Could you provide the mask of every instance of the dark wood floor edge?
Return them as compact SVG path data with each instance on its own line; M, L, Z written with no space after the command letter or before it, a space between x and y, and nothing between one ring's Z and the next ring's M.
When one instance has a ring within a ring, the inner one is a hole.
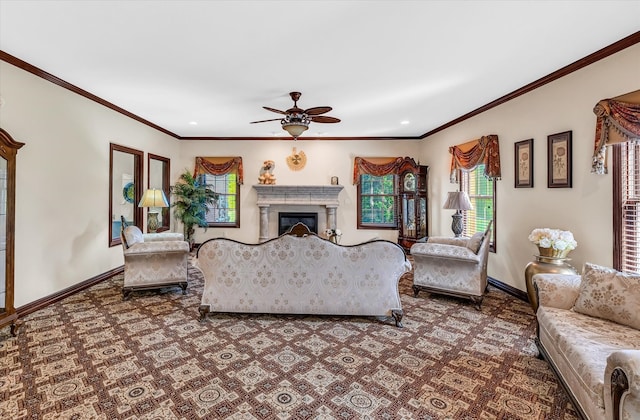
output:
M511 286L501 282L494 278L488 276L488 283L493 286L523 301L528 302L528 296L526 292L522 291Z
M44 308L65 298L88 288L124 271L124 266L120 266L74 285L55 293L42 298L17 308L16 311L18 318L22 317Z

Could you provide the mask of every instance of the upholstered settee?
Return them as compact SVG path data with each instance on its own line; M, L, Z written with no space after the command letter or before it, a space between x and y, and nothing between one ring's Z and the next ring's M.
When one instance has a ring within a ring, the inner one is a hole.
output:
M410 248L410 252L414 259L414 279L413 286L414 296L418 296L419 291L423 290L432 293L443 294L470 299L479 311L487 285L487 265L492 223L490 222L485 231L474 234L471 238L457 237L431 237L425 242L417 242Z
M540 303L536 315L538 323L536 343L542 356L547 360L566 389L582 417L589 419L640 419L640 275L619 273L612 269L586 263L582 275L556 274L535 274L532 280Z
M287 314L373 316L394 318L397 326L402 326L401 321L403 313L397 284L402 274L410 270L411 266L401 247L391 241L377 240L349 246L341 246L311 233L304 224L297 224L288 233L259 244L247 244L224 238L216 238L205 241L198 249L193 263L204 275L204 287L200 309L201 321L211 312Z
M189 250L189 243L183 240L183 234L167 232L160 233L143 234L137 226L128 226L121 230L121 237L124 259L124 275L123 298L127 299L132 291L156 289L171 286L181 286L184 295L188 284L187 269Z

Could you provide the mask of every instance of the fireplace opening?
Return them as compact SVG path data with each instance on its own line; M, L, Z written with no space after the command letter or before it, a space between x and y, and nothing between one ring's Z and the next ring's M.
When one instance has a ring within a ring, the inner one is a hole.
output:
M297 223L300 222L304 223L309 229L312 232L317 234L317 213L297 212L278 212L278 234L279 236L286 232Z

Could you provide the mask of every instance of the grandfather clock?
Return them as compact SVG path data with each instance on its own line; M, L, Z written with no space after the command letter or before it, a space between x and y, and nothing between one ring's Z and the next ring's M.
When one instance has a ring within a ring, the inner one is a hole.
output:
M416 164L412 158L406 158L400 169L398 178L399 204L399 231L398 242L407 252L415 242L428 236L428 212L427 208L428 176L428 166L420 165Z

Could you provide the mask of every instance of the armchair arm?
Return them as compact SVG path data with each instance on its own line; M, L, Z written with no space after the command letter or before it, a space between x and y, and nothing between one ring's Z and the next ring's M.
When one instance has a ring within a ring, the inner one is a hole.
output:
M539 305L563 309L571 309L574 305L578 297L581 280L581 276L572 274L559 274L542 273L534 275L532 279L538 300Z
M448 259L472 263L476 264L481 263L482 259L481 255L476 254L465 246L460 246L428 242L426 243L416 243L411 247L410 252L414 257L430 257L442 259Z
M185 236L181 233L167 232L163 232L161 233L153 233L143 234L144 242L167 241L183 241Z
M607 419L623 419L640 418L640 350L620 350L612 353L608 356L605 371L605 377L604 392L605 414Z
M158 253L170 253L174 252L187 253L189 252L189 244L184 241L153 241L151 242L143 242L135 244L129 248L124 250L124 255L127 256L147 254Z
M463 247L467 246L469 238L463 237L453 237L437 236L427 238L427 243L434 243L450 245L459 246Z

